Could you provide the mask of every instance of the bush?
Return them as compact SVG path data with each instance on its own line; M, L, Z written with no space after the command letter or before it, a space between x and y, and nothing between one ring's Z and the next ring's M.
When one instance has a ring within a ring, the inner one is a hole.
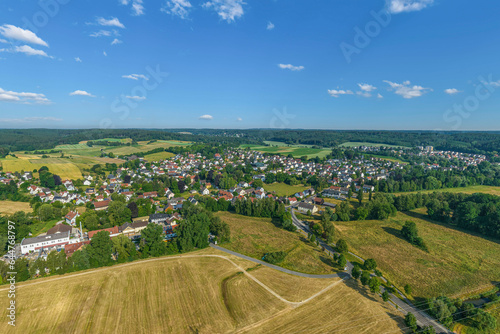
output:
M285 258L287 254L286 253L282 251L277 251L279 252L268 253L264 255L263 260L267 262L275 265L281 263Z

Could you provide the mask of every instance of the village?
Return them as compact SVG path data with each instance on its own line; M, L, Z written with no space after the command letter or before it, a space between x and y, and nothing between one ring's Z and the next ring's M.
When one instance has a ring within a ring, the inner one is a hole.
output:
M385 180L407 164L374 157L351 159L330 159L320 163L279 155L266 154L255 151L239 149L228 149L222 154L217 153L211 158L197 154L177 155L168 159L150 162L140 157L131 157L137 161L137 168L119 167L109 172L99 174L90 173L81 180L62 180L57 190L41 186L39 180L34 179L31 172L17 173L3 172L0 181L5 184L15 183L18 188L25 187L34 202L59 205L68 211L56 225L44 233L24 238L16 249L16 256L34 259L47 256L52 250L63 251L69 256L89 243L99 231L108 231L111 238L122 234L137 242L142 230L149 224L161 224L166 242L176 237L175 230L183 220L179 212L186 200L196 206L201 198L210 198L217 201L251 200L269 198L287 205L294 205L301 214L314 214L328 207L334 211L336 205L325 201L324 197L342 201L357 197L361 193L372 195L375 191L375 181ZM99 229L82 228L81 216L85 209L106 213L116 196L120 196L121 201L129 204L135 201L149 202L152 209L147 216ZM458 154L451 152L435 152L432 147L421 148L421 154L436 155L450 159L460 158L467 163L461 166L441 167L435 163L422 166L427 170L461 168L484 161L485 156ZM311 186L292 194L280 195L273 191L266 191L266 185L276 182L292 186L302 184ZM158 189L156 179L172 179L171 187ZM233 177L228 177L227 172L237 170ZM374 151L366 147L360 147L360 151ZM153 183L154 187L144 186Z

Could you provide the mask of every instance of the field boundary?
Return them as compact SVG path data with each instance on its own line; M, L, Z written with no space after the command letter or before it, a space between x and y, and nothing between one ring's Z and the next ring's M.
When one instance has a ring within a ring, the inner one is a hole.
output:
M59 277L55 277L51 279L19 285L15 288L20 289L18 288L49 282L80 276L102 271L107 271L112 269L125 267L144 263L168 260L184 258L219 258L228 261L244 274L282 302L294 308L302 305L314 299L343 281L343 279L334 282L325 288L305 300L298 302L294 302L287 300L249 273L242 267L237 264L226 256L218 255L182 255L166 257L128 263L115 266L101 268L71 275ZM0 291L6 291L10 288L7 287L0 289ZM246 256L242 255L240 257L246 258Z

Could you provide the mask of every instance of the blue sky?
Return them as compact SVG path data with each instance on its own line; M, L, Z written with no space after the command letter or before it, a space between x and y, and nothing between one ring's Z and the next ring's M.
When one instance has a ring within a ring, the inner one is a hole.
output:
M455 130L500 130L500 21L498 17L500 3L491 1L439 0L258 0L109 0L105 1L75 0L0 0L0 128L47 127L52 128L268 128Z

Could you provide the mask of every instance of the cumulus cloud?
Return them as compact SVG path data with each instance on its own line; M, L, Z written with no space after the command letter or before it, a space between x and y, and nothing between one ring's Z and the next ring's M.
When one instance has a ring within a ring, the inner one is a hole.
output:
M268 22L267 27L266 29L268 30L272 30L276 27L275 26L272 22Z
M111 45L114 45L124 43L120 40L115 38L111 43Z
M79 57L75 57L75 61L78 62L82 62L82 61Z
M240 117L239 116L236 120L239 122L243 121L244 120Z
M49 104L51 101L44 96L46 95L37 93L21 92L7 91L1 88L0 89L0 102L16 102L30 104L30 103L43 104Z
M403 13L404 12L408 12L419 11L433 4L435 0L387 0L387 7L389 12L393 14Z
M212 120L213 118L213 116L211 115L203 115L198 118L201 120Z
M371 92L377 89L375 86L369 84L363 83L358 83L358 85L361 90L361 91L356 92L357 95L362 96L368 98L372 96Z
M227 21L228 23L233 22L238 18L242 17L244 14L243 5L246 3L242 0L214 0L206 2L201 6L208 9L213 9L219 16L223 20Z
M484 83L495 87L500 87L500 80L498 81L494 82L496 81L485 82L487 83Z
M294 71L300 71L304 69L304 66L296 66L289 64L278 64L278 68L279 67L282 69L288 69Z
M392 82L391 81L383 80L388 84L389 84L394 93L401 96L406 99L409 99L419 97L429 91L432 91L432 89L416 85L411 85L410 81L406 81L401 84Z
M57 122L62 121L62 119L53 117L25 117L23 118L2 118L1 117L0 122L9 123L27 123L36 122L53 121Z
M141 74L131 74L129 75L123 75L122 78L130 79L135 80L141 79L148 80L150 79L146 76Z
M72 96L82 96L95 97L95 96L85 91L81 90L77 90L75 91L70 93L69 95Z
M379 92L377 95L377 98L382 99L383 97Z
M26 30L13 25L5 24L0 27L0 34L8 39L16 40L32 44L40 45L48 47L48 43L47 43L30 30Z
M328 94L332 96L333 97L337 98L341 95L353 95L354 93L350 90L340 90L334 89L332 90L328 90Z
M459 89L452 88L448 88L450 89L445 89L445 93L451 95L457 94L461 92L462 91L457 90Z
M161 10L162 11L169 14L177 16L185 20L188 16L191 8L192 8L192 4L187 0L167 0L164 6Z
M44 51L42 50L35 49L27 45L23 45L21 46L17 46L10 48L6 48L0 49L0 52L21 53L23 53L29 56L41 56L50 58L54 58L50 56Z
M120 22L118 18L114 17L109 18L111 19L106 19L102 17L98 17L96 20L97 24L102 26L106 26L122 28L122 29L126 27Z

